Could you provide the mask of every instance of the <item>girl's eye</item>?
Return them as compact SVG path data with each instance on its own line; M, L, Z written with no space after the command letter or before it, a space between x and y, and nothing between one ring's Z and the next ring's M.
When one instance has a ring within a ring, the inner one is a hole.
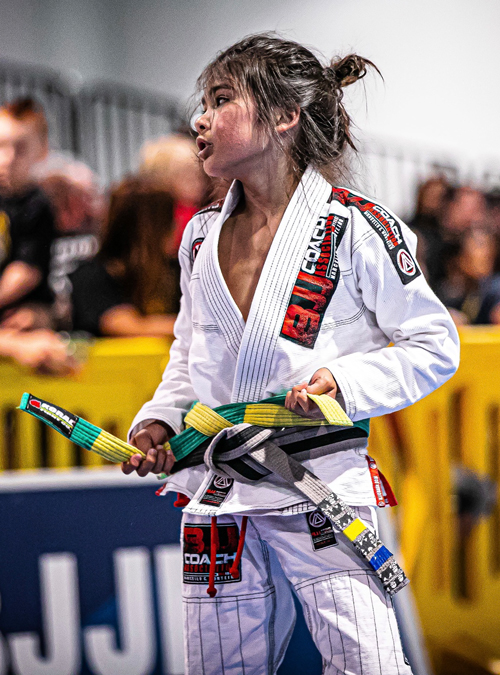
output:
M217 107L221 105L225 102L229 100L227 97L223 96L217 96L215 100L216 105Z

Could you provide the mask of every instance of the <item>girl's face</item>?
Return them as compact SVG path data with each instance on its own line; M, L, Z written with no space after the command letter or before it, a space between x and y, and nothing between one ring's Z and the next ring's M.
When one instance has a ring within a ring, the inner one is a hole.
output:
M262 160L272 152L272 141L258 127L256 117L256 108L252 100L237 93L227 81L213 84L205 93L202 100L203 112L194 124L198 134L197 143L199 151L198 156L202 161L205 172L212 177L243 180L262 167Z

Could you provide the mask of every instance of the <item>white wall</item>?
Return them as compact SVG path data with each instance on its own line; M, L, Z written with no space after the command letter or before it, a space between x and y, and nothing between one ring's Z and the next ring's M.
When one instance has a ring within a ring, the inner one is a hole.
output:
M498 81L500 62L500 2L494 0L267 0L0 0L0 56L47 65L58 69L79 71L84 79L112 79L172 94L184 99L190 95L197 75L208 60L220 49L249 32L276 29L297 40L315 46L328 56L354 50L374 60L386 78L384 84L372 76L366 86L367 106L359 94L352 94L351 111L359 127L368 135L383 136L472 157L500 159L500 95Z

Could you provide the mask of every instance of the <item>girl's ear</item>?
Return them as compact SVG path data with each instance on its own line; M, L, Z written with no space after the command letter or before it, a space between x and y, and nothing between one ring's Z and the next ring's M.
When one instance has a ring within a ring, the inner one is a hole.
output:
M300 108L298 105L294 110L290 111L281 111L277 119L276 126L276 130L278 134L282 134L294 130L298 125L300 117Z

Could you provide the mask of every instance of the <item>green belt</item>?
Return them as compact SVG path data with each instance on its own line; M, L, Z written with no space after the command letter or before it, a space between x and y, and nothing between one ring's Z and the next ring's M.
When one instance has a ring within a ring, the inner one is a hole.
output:
M271 397L255 403L235 403L219 406L212 409L198 402L192 408L187 414L184 421L188 428L172 438L166 446L172 450L177 461L187 456L210 437L214 436L223 429L241 423L245 423L268 428L278 428L300 426L304 427L317 426L340 426L357 427L369 434L369 419L361 420L353 423L334 399L325 395L308 395L320 408L326 419L312 419L303 417L286 409L284 405L286 394Z

